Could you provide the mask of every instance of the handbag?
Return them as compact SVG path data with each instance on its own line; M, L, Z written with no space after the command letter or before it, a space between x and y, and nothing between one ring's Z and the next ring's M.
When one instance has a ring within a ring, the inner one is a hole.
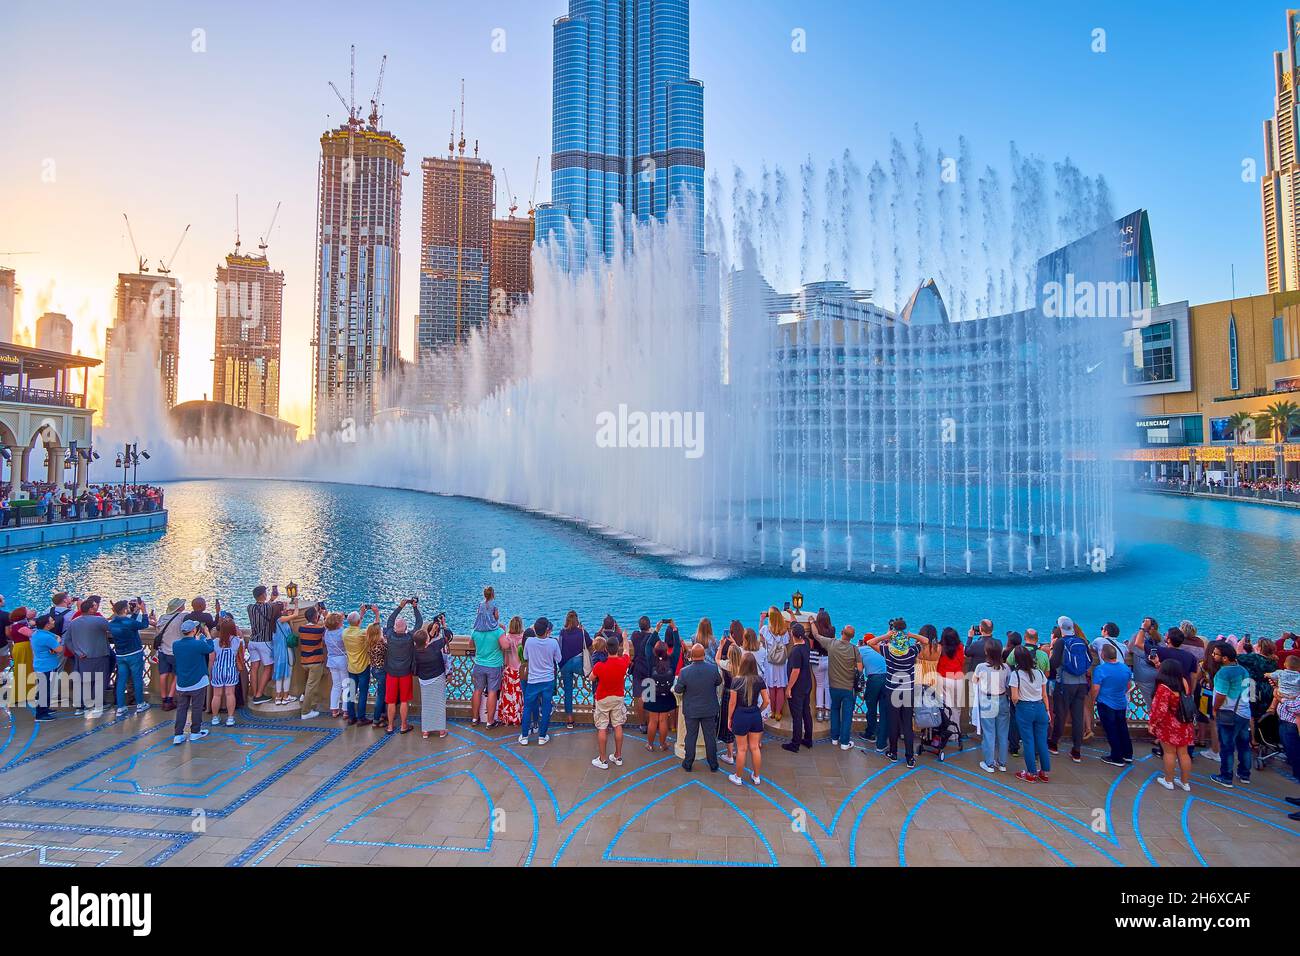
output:
M768 663L779 665L786 663L788 654L788 643L782 643L774 640L772 644L768 649Z

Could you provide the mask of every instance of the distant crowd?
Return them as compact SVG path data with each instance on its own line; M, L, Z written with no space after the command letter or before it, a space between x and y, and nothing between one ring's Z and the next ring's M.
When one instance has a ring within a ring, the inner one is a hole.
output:
M48 482L24 482L22 486L26 502L32 503L23 509L24 518L32 511L47 522L62 520L76 520L159 511L164 508L164 492L160 487L144 484L121 485L105 484L90 486L79 495L72 489L59 487ZM0 490L0 527L19 523L18 509L6 488Z

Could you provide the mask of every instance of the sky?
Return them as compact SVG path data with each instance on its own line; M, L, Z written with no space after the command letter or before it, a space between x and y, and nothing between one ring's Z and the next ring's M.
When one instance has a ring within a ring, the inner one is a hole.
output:
M6 120L0 140L0 264L16 268L23 293L19 323L29 329L44 310L65 312L75 321L74 350L101 355L118 272L136 269L122 213L128 213L140 254L153 263L170 256L187 223L191 228L171 266L187 289L182 307L179 401L211 392L215 269L235 243L237 193L244 250L252 252L282 202L267 252L273 267L286 272L280 414L304 426L309 417L316 174L320 134L344 116L328 80L347 93L349 44L357 47L357 100L368 101L384 54L384 124L406 144L400 346L411 357L418 298L419 159L444 153L461 78L466 82L466 136L498 170L499 216L509 203L504 178L526 212L540 155L536 202L549 198L552 20L567 10L567 0L264 3L62 2L7 0L0 38L0 97ZM1249 169L1263 170L1262 121L1273 112L1272 52L1285 44L1285 5L1254 0L1135 4L1128 2L870 2L866 0L693 0L691 12L692 74L704 84L707 164L727 182L732 168L836 158L847 148L868 164L918 123L933 146L969 138L977 160L1002 160L1010 143L1053 162L1068 156L1086 172L1107 177L1117 213L1149 209L1162 301L1215 301L1236 295L1265 292L1259 188Z

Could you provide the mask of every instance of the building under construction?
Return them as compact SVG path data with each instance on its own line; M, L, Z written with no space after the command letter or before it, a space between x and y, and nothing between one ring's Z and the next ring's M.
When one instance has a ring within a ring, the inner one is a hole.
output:
M461 343L474 330L486 324L490 307L493 226L494 180L492 165L476 156L465 156L463 134L458 155L425 158L421 165L423 177L421 233L420 303L417 334L418 358Z
M313 415L316 434L369 424L381 404L383 378L395 368L399 356L400 220L405 148L395 135L382 128L378 101L382 85L383 62L367 119L354 102L342 101L349 117L343 124L322 134L318 184L316 308L313 373Z
M491 296L491 313L494 321L510 314L519 305L526 302L532 290L531 251L534 238L534 220L532 216L522 218L512 215L508 218L491 220L491 265L490 274Z
M156 356L144 356L144 367L152 364L160 376L161 396L165 408L170 408L176 403L179 359L179 288L177 280L166 274L118 274L114 325L105 331L106 356L118 352L125 357L156 349ZM128 395L138 395L142 382L114 381L118 368L132 368L108 361L105 370L105 420L115 424L112 413L115 400L125 400Z
M213 400L278 419L281 363L282 312L284 273L271 269L266 255L244 255L236 248L216 270L217 293L213 380Z

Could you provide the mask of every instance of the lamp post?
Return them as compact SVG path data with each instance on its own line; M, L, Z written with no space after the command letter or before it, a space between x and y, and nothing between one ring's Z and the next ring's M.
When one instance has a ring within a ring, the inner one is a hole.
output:
M804 597L800 591L796 590L793 594L791 600L791 604L796 614L800 612L804 602Z
M286 586L285 593L291 603L296 605L299 589L295 582L291 580Z

